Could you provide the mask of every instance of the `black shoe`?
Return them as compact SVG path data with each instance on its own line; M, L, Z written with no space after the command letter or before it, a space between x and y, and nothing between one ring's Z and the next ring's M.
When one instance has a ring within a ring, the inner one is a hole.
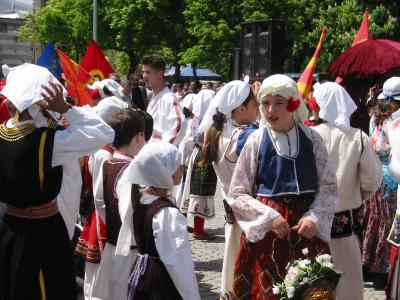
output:
M374 274L373 280L373 284L372 287L376 290L384 290L387 284L388 278L388 274L382 273L380 274Z
M362 269L363 277L363 281L366 282L371 282L373 279L373 275L374 274L370 273L369 268L363 266Z

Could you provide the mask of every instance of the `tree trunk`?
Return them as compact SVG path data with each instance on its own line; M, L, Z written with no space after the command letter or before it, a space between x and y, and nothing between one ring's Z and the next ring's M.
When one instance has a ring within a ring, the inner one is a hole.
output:
M192 65L192 67L194 78L194 80L197 84L198 80L197 73L196 67L197 69L197 63L192 63L191 67Z
M130 63L129 70L127 76L128 79L129 77L129 75L133 73L136 73L137 63L138 65L137 58L134 52L130 52L128 53L127 53L129 57L129 65Z
M178 63L176 63L174 64L175 70L174 74L173 79L175 83L179 81L180 79L180 64Z

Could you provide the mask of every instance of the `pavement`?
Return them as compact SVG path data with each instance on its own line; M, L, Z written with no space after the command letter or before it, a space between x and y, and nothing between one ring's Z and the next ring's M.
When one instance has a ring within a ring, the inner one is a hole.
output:
M195 265L195 270L198 281L201 299L206 300L215 300L219 299L220 287L220 282L222 266L224 250L224 223L225 225L224 212L221 195L219 192L219 187L218 185L215 200L216 215L214 219L205 221L205 226L207 231L216 235L216 239L212 241L206 241L194 240L191 236L190 240L192 248L192 254ZM375 291L372 287L372 282L364 282L364 299L369 300L384 300L385 296L384 291ZM193 220L189 217L188 222L191 227L193 223Z

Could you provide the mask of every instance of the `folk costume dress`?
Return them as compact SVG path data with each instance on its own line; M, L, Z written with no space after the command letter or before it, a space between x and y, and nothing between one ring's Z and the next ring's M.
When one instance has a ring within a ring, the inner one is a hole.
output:
M192 259L186 219L174 205L175 199L171 197L164 197L148 194L143 194L137 206L133 209L131 200L121 211L122 225L117 245L117 253L126 255L132 242L136 241L139 253L134 265L129 281L130 289L128 299L144 299L148 300L163 299L167 300L176 299L199 300L200 297ZM154 142L146 145L129 165L121 179L121 183L134 184L142 186L152 186L172 190L173 186L172 177L180 165L181 159L178 149L172 145L162 142Z
M277 282L282 282L285 275L285 267L290 260L302 257L302 248L308 248L311 255L315 256L320 253L329 251L328 244L334 212L337 200L337 190L335 174L329 162L325 146L320 136L304 125L296 123L294 127L286 134L275 131L267 126L258 130L250 136L240 156L231 182L230 195L233 199L230 204L236 219L244 233L241 238L239 254L236 260L232 299L279 299L272 292L272 285ZM290 240L280 240L274 233L270 231L265 224L281 214L292 228L303 217L310 218L317 226L317 235L309 241L293 233Z
M391 158L391 147L388 137L388 127L390 123L399 117L400 113L395 113L380 126L375 123L376 118L373 115L370 122L370 136L373 147L381 163L384 176L380 186L374 195L369 199L364 202L364 225L366 228L364 234L364 239L362 249L362 262L364 267L368 268L370 272L385 274L389 273L390 267L390 245L386 240L388 236L396 213L397 199L397 184L389 170L389 166Z
M193 112L194 116L191 125L191 138L186 145L190 147L192 145L193 149L189 158L182 198L178 204L182 213L188 214L191 216L206 219L211 219L215 217L215 208L214 199L217 183L217 177L212 165L204 166L200 167L198 164L201 159L201 149L204 139L204 132L199 132L198 130L206 112L212 101L215 94L212 90L204 89L197 94L188 94L183 101L188 97L194 97L193 106Z
M123 199L123 195L130 197L130 186L123 185L119 184L120 179L132 159L133 158L120 152L114 151L113 158L103 163L103 195L105 210L105 223L107 235L107 241L102 256L98 272L93 289L93 296L97 298L118 300L126 299L128 291L128 280L132 265L137 253L136 249L132 248L128 256L124 256L116 255L115 251L119 233L121 226L121 221L119 209L119 202ZM98 197L97 204L100 200Z
M104 145L112 141L114 137L113 130L87 108L72 107L64 115L70 125L66 130L58 131L44 127L38 128L34 125L34 120L19 122L11 128L1 124L0 147L3 154L0 166L1 170L1 201L7 202L7 211L0 226L0 299L76 299L75 277L73 263L72 251L66 226L58 210L55 198L59 194L62 180L62 166L76 160L82 156L89 155ZM2 92L20 112L28 109L41 99L41 84L47 84L49 80L57 82L55 78L44 68L28 64L13 68L8 77L7 86ZM21 182L26 183L21 190Z
M84 292L85 300L97 300L98 298L92 296L94 285L96 281L101 259L101 256L105 246L107 237L104 221L105 216L104 207L102 207L103 201L100 204L101 217L95 208L96 204L94 194L102 197L103 185L103 163L113 157L114 150L110 145L106 145L85 159L85 164L84 181L88 191L94 199L92 211L85 223L75 251L85 258L85 267ZM126 103L114 96L112 97L107 97L99 102L94 108L95 113L106 122L110 118L112 114L121 109L129 107Z
M325 142L332 164L336 172L338 187L339 203L337 207L332 227L331 240L329 244L334 265L342 274L336 290L336 299L341 300L351 299L356 300L363 300L363 279L359 236L362 232L362 227L360 223L360 214L362 201L370 198L378 188L382 179L382 170L380 162L375 154L368 136L360 129L350 128L350 116L356 109L354 102L342 87L334 83L323 83L314 90L314 95L320 108L320 117L327 122L312 128L320 134Z

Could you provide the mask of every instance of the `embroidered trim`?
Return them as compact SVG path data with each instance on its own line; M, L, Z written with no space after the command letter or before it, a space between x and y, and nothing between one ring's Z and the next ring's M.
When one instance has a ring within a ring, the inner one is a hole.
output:
M32 133L36 128L35 124L29 123L22 126L13 128L9 128L7 127L3 124L0 125L0 138L1 138L7 141L16 141L21 139Z

